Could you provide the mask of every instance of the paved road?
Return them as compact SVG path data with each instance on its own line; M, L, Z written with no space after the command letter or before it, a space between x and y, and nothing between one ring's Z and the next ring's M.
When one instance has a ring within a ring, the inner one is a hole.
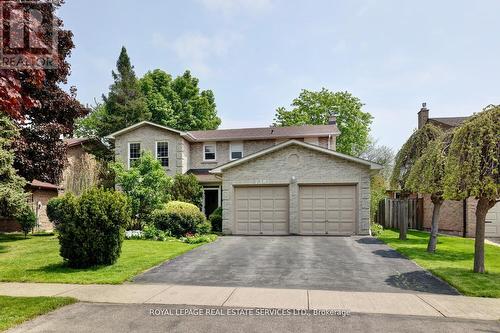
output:
M101 304L84 303L78 303L37 318L8 332L24 333L47 332L58 333L77 332L81 333L122 332L185 332L189 333L202 332L256 332L260 333L267 332L368 332L420 332L427 333L496 332L500 332L500 321L482 321L429 317L382 315L354 314L345 317L331 316L207 316L182 316L168 315L152 316L149 311L156 309L160 311L167 309L171 312L191 310L200 310L204 311L208 308L173 306ZM212 308L212 311L223 310L219 308Z
M217 242L203 246L163 264L135 278L135 283L159 283L193 285L277 288L289 288L352 291L397 292L424 292L442 294L459 294L455 289L372 237L315 237L295 236L277 237L265 236L247 237L227 236L220 238Z

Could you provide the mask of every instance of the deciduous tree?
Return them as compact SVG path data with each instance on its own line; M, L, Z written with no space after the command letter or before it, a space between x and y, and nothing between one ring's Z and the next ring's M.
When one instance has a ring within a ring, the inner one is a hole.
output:
M431 232L428 244L427 251L433 253L436 249L439 226L439 220L440 210L444 200L444 181L446 157L453 135L452 131L442 135L434 141L429 142L428 146L424 149L420 158L418 158L412 167L406 181L405 188L415 192L430 194L433 208Z
M135 227L141 227L150 216L153 210L160 208L170 199L170 190L172 183L172 179L168 176L158 160L149 152L144 152L140 158L127 170L122 164L117 163L112 166L116 174L116 182L131 200L133 219L136 223Z
M201 90L198 86L199 80L191 75L189 71L174 79L168 74L161 70L157 69L147 73L140 80L141 89L146 97L149 111L151 113L153 122L179 130L183 131L196 130L208 130L217 129L221 122L221 120L217 115L214 93L210 90Z
M303 89L298 98L293 100L291 110L281 107L276 110L274 121L275 125L280 126L305 125L320 125L327 124L332 113L337 114L337 125L341 133L337 140L336 145L337 151L347 154L356 156L363 152L369 143L369 132L373 117L369 113L361 111L363 104L360 99L347 92L332 92L324 88L320 91L316 92Z
M484 260L485 219L488 210L494 206L500 197L500 105L491 105L464 123L455 131L445 169L445 189L444 193L446 198L459 200L474 197L478 200L476 210L476 230L475 239L474 272L481 273L485 272Z
M423 127L415 131L405 143L396 155L395 164L391 178L391 186L402 190L403 196L407 195L410 190L405 185L411 169L417 160L422 156L423 152L430 142L435 140L442 134L442 130L432 124L428 124ZM400 222L400 233L399 237L402 241L406 239L406 227Z
M392 187L406 191L408 190L405 186L411 169L417 159L421 157L423 152L430 142L436 140L443 133L441 129L431 124L428 124L423 127L415 131L405 143L396 155L395 162L390 182Z
M57 10L65 1L54 1L49 3L42 1L31 1L24 4L47 4L37 8L46 16L54 18L49 29L41 29L34 32L37 38L47 45L52 45L52 36L57 35L57 44L52 56L54 66L42 68L3 70L0 86L5 83L6 87L0 88L0 100L2 111L13 119L20 130L20 134L15 143L15 167L23 177L29 180L37 179L54 183L58 183L66 161L65 147L61 139L61 135L71 135L74 127L74 119L84 115L87 111L76 99L76 88L71 88L69 93L62 90L59 85L65 83L70 72L70 66L67 60L74 46L72 39L73 35L71 31L64 29L62 20L56 16ZM22 16L13 19L23 24L30 31L30 25L35 22L27 23ZM29 57L36 57L36 53L27 48L20 53ZM23 5L22 1L16 3Z

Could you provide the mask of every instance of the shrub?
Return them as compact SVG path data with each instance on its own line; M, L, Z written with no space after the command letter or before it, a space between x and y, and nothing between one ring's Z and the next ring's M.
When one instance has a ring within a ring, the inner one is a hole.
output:
M211 224L213 232L222 232L222 207L219 207L209 216L209 220Z
M184 242L190 244L209 243L214 241L217 239L217 235L211 234L207 234L209 235L198 235L188 236L182 239L183 241Z
M378 236L382 233L383 229L383 226L379 224L375 223L372 223L370 227L371 232L372 236Z
M16 216L16 220L20 225L26 239L28 233L36 226L36 216L32 209L27 205L25 205L19 212Z
M196 234L200 234L202 235L210 233L212 231L212 227L211 222L205 219L206 220L202 223L197 225L195 230L196 232Z
M49 217L56 225L60 246L60 254L70 267L81 268L90 267L96 265L109 265L114 263L119 257L124 236L124 225L130 222L131 209L129 199L121 193L102 189L91 189L86 191L79 197L69 194L59 198L49 201Z
M195 205L188 203L176 201L172 201L166 204L164 208L156 210L152 213L151 220L154 226L160 230L167 231L173 236L178 237L183 236L189 233L193 234L198 232L198 228L205 232L207 230L206 221L204 214Z
M170 238L172 238L169 232L157 229L154 225L146 225L143 230L143 233L144 239L147 239L159 241L165 241L169 239Z
M113 164L111 167L116 174L117 182L121 188L131 200L132 208L131 216L134 223L128 226L129 229L142 229L143 225L149 218L151 213L156 209L160 209L170 199L169 194L172 183L172 179L168 176L158 160L151 154L151 153L146 152L138 159L130 169L126 170L122 164Z
M195 175L191 174L176 174L173 180L173 184L171 190L172 200L185 202L193 204L200 208L202 207L203 193L203 187L199 183Z

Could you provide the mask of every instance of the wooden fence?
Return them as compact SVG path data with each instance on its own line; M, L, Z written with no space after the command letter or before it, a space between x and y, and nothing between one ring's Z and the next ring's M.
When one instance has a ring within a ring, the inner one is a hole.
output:
M385 198L379 202L376 218L377 223L381 224L385 228L399 228L399 224L402 222L407 224L408 228L412 229L423 230L423 198L413 199L393 199Z

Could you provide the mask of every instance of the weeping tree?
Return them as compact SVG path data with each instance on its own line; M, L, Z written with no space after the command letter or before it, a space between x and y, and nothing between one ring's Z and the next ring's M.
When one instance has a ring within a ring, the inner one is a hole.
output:
M491 105L461 125L455 132L451 145L445 168L444 191L445 198L461 200L471 197L477 198L474 267L474 272L481 273L485 272L484 260L485 219L488 210L494 206L500 197L500 166L499 162L500 156L500 105Z
M427 147L423 150L421 157L417 159L411 169L405 184L406 188L414 192L430 194L433 205L432 223L430 236L427 251L431 253L435 252L437 243L437 238L439 227L439 220L440 210L444 200L444 182L446 158L453 136L453 132L447 132L435 140L430 142Z
M415 163L422 155L424 150L426 149L430 142L436 140L443 132L441 129L431 124L428 124L423 127L415 131L405 143L396 155L395 162L390 182L392 187L401 190L403 196L407 196L412 191L405 186L412 167ZM406 226L400 223L400 233L399 237L402 241L406 239Z

